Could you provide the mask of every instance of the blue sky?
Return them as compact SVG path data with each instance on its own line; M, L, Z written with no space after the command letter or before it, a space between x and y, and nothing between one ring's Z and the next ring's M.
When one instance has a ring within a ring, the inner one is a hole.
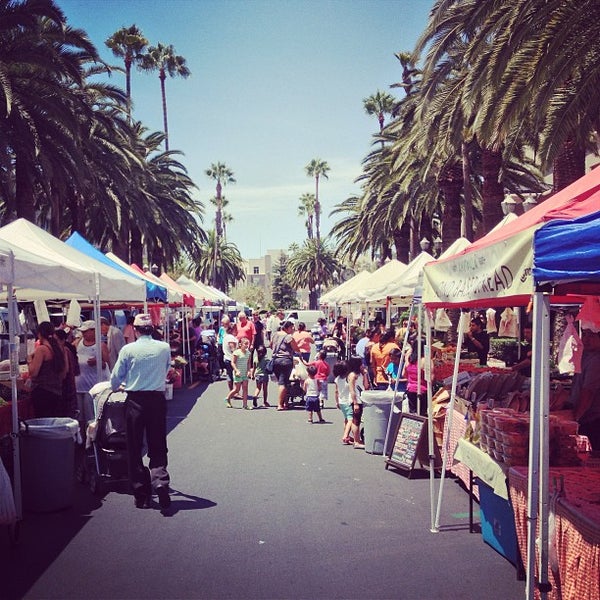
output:
M198 187L197 196L205 205L204 228L214 228L214 209L208 200L214 196L214 184L203 173L212 163L222 161L235 172L236 183L224 189L234 221L227 226L228 239L237 245L245 259L260 257L267 249L286 248L293 242L301 243L306 235L303 219L297 216L299 196L314 191L314 181L307 177L303 168L313 158L325 159L332 170L319 188L323 210L321 233L327 234L334 221L328 215L334 206L360 190L354 181L361 171L361 162L371 149L373 133L378 129L376 118L365 115L362 100L380 88L400 97L402 92L388 87L401 79L401 67L393 53L411 50L424 28L433 0L84 0L57 0L71 26L85 30L107 62L119 64L103 42L121 27L137 24L151 44L173 44L177 53L185 57L192 74L188 79L166 79L170 149L184 152L181 161ZM134 71L132 79L133 115L151 131L162 130L162 111L158 75ZM125 77L117 72L111 79L124 89Z

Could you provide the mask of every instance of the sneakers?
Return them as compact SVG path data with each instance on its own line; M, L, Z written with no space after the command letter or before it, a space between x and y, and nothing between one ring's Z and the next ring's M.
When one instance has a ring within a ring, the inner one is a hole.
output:
M162 510L168 509L171 504L171 499L169 494L169 490L168 486L164 485L156 488L156 491L158 498L159 505Z
M227 408L233 408L233 407L229 400L225 399L225 403Z
M253 408L255 407L251 406L245 405L247 406L243 406L243 409L246 410L253 410Z

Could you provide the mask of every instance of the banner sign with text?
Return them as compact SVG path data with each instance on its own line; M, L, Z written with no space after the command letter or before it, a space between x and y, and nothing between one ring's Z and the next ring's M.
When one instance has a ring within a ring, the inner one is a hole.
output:
M490 306L506 304L508 300L517 304L530 296L533 292L533 280L532 275L533 253L532 245L533 233L540 225L536 225L509 238L477 250L469 251L450 259L427 264L424 269L423 296L423 303L430 306Z

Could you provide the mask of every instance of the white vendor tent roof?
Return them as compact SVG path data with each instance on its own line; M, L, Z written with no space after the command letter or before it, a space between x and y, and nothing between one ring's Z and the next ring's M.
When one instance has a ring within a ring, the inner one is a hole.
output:
M413 259L399 278L391 280L375 294L371 294L371 299L366 301L387 299L388 297L394 299L396 304L402 304L401 299L408 299L408 305L412 299L415 289L419 283L424 265L433 260L435 260L433 256L427 252L421 252L418 256Z
M395 259L392 259L374 272L366 279L360 282L358 286L354 286L351 290L345 291L337 301L340 303L357 302L365 302L364 297L370 297L372 293L376 292L387 284L391 280L399 278L406 269L407 265Z
M41 290L45 286L23 289L16 294L19 299L30 299L54 297L69 298L75 297L93 299L98 292L101 299L108 301L144 301L146 297L146 290L144 281L108 266L71 247L37 226L24 219L18 219L0 229L0 240L13 249L15 253L22 251L29 253L56 265L61 265L63 276L72 278L73 274L88 270L89 274L87 290L78 287L75 294L69 287L67 279L63 282L57 279L58 283L52 287L51 292L57 287L61 288L51 295L47 291L35 294L35 289Z
M68 266L46 256L30 252L0 239L0 284L12 284L19 301L53 298L87 298L89 291L93 285L94 276L91 270L75 265ZM2 293L2 299L6 302L6 293Z
M198 281L197 283L184 275L181 275L176 281L181 287L189 291L196 297L203 298L212 302L226 302L232 300L225 293L213 287Z
M320 304L335 304L339 303L339 299L344 294L352 290L360 289L360 286L370 277L371 273L365 270L358 273L353 277L337 286L322 296L319 301Z

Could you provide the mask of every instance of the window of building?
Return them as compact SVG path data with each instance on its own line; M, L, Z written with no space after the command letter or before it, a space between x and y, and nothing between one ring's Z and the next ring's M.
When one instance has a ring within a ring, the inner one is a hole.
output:
M259 273L259 268L258 266L254 266L253 269L253 274L258 275Z

